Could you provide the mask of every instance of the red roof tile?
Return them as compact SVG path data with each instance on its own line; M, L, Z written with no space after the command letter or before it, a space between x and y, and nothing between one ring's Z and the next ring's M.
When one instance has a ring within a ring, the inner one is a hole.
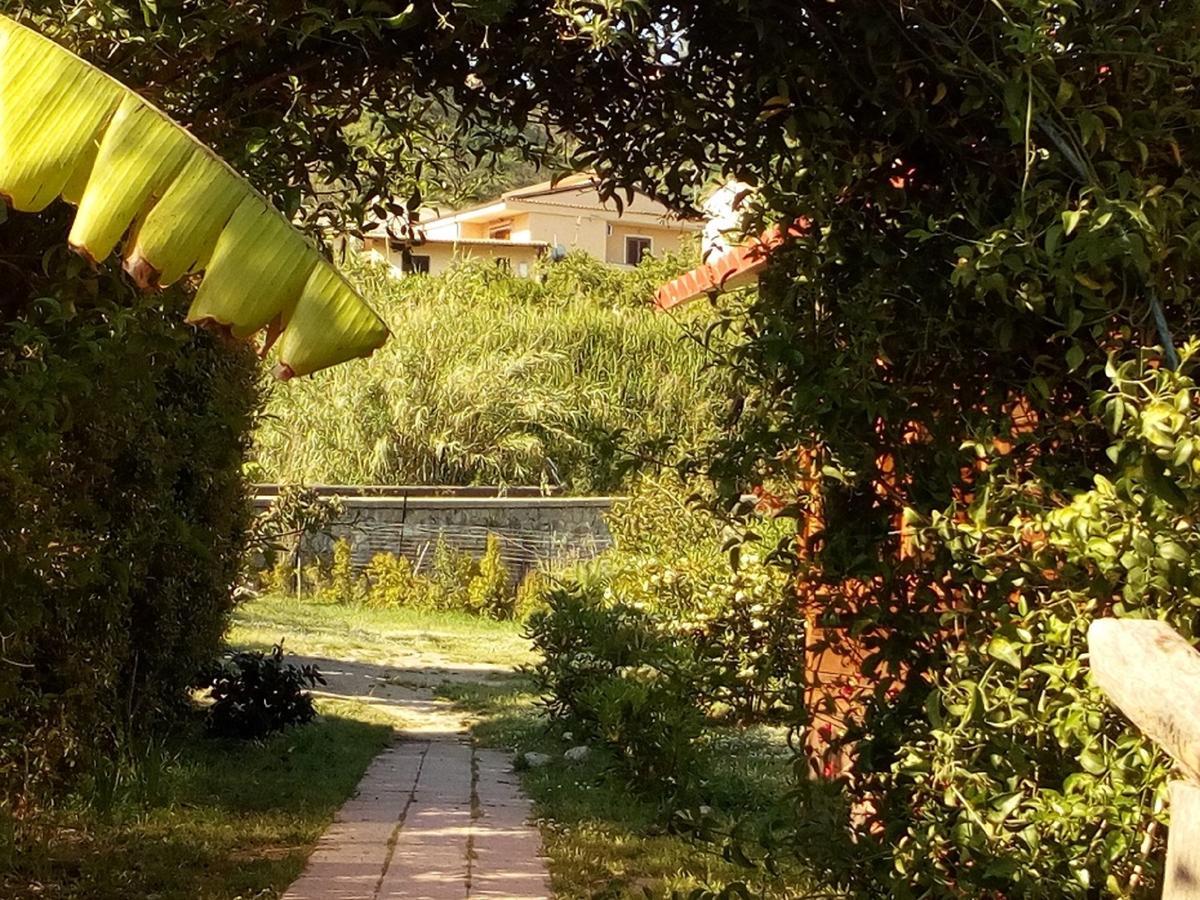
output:
M767 264L770 253L790 236L802 236L808 232L811 224L805 219L798 219L785 233L781 227L774 226L749 242L730 249L711 260L661 286L656 293L655 306L661 310L668 310L708 294L743 286L751 282Z

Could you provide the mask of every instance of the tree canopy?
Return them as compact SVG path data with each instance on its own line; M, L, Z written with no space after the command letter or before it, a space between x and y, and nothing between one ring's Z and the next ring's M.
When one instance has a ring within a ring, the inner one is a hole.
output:
M808 219L813 226L781 253L749 310L714 322L743 336L725 360L740 392L739 415L704 462L730 497L752 484L792 485L781 504L824 524L797 559L813 620L854 632L869 690L843 736L857 748L847 796L878 813L857 835L858 857L827 863L837 879L865 894L1052 896L1136 893L1153 876L1131 836L1147 830L1166 767L1105 708L1086 683L1081 625L1100 612L1161 616L1191 633L1191 553L1163 549L1167 530L1188 531L1195 500L1189 472L1194 389L1173 346L1196 332L1200 46L1195 0L1010 0L818 3L777 0L469 0L457 3L362 0L65 4L39 1L3 4L155 100L313 229L354 227L390 212L377 198L399 195L413 208L456 162L501 150L538 159L550 137L572 140L572 163L593 168L612 197L637 187L686 210L711 178L733 176L753 186L754 224ZM365 117L389 141L354 143L346 129ZM1143 530L1116 538L1122 520ZM1019 742L1004 737L1031 720Z

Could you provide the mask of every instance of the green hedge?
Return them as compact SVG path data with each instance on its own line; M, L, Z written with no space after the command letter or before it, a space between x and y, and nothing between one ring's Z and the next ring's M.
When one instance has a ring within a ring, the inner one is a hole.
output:
M251 351L183 325L183 298L176 291L149 298L137 296L110 266L93 273L61 244L65 220L53 216L13 218L0 226L0 442L0 776L7 802L86 771L90 759L179 708L200 669L215 656L229 611L249 516L242 464L258 399L258 368Z

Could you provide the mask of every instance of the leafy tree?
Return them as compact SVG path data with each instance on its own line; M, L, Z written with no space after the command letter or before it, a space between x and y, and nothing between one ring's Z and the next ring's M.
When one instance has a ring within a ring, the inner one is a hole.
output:
M594 167L612 195L636 185L685 208L714 173L754 184L756 224L807 219L809 231L776 257L771 276L743 317L716 324L742 330L744 344L726 357L741 392L735 420L709 467L728 495L763 479L794 480L797 505L826 524L803 548L808 601L825 623L853 628L875 687L849 733L858 750L846 790L876 812L858 836L859 855L829 871L859 893L1060 896L1144 891L1159 865L1130 840L1154 809L1072 776L1099 767L1156 791L1162 772L1119 722L1097 708L1020 770L969 740L939 738L955 691L1052 715L1070 705L1073 691L1040 669L1009 664L1032 658L1046 629L1000 622L1001 598L1021 615L1070 608L1064 622L1102 610L1181 618L1187 579L1146 593L1144 606L1127 606L1149 571L1134 559L1060 597L1034 578L995 587L993 562L1018 567L1040 557L1027 545L976 563L949 530L924 531L924 524L1000 523L1067 507L1102 474L1117 485L1131 459L1108 455L1110 438L1091 395L1111 388L1105 365L1161 343L1160 369L1176 364L1171 334L1196 334L1197 17L1194 3L1009 2L964 4L930 0L906 4L652 0L482 0L454 5L311 2L104 4L74 16L57 1L25 3L27 14L171 111L309 225L379 216L394 176L416 181L418 138L391 161L348 143L342 126L365 111L418 136L423 102L451 104L469 152L487 153L532 123L578 140L575 163ZM1131 443L1150 495L1190 510L1181 464ZM1082 647L1071 627L1053 663L1079 670ZM943 755L933 778L905 761L934 742ZM1090 799L1045 805L1047 796L1079 787ZM900 528L904 512L924 539L919 553ZM1001 807L982 811L971 793L978 784ZM1059 549L1086 572L1088 557L1065 542ZM985 718L969 727L1009 728Z
M872 688L846 736L858 749L845 786L870 816L840 877L862 892L1053 896L1144 891L1158 868L1129 837L1146 828L1156 806L1073 777L1101 767L1153 792L1161 787L1161 770L1115 718L1097 708L1047 743L1045 724L1074 703L1074 691L1050 673L1006 662L1036 657L1049 631L1001 622L999 596L1017 612L1071 609L1061 623L1105 611L1181 618L1187 579L1131 608L1125 594L1143 584L1146 568L1136 565L1063 596L1028 579L994 585L989 564L970 561L950 534L923 530L922 523L1002 522L1066 507L1102 473L1114 483L1128 460L1109 458L1110 437L1090 397L1109 388L1105 365L1158 343L1163 367L1177 363L1173 336L1196 333L1197 21L1192 3L851 4L704 2L564 3L504 5L483 49L469 28L430 38L440 56L420 69L432 81L443 64L475 54L474 79L446 87L467 112L495 108L517 120L536 109L580 142L576 162L594 166L612 192L636 185L685 207L714 171L755 185L752 224L806 220L809 230L776 258L771 276L743 318L726 320L746 337L727 362L739 378L739 417L711 458L711 472L729 495L765 478L793 479L798 506L826 526L804 548L806 595L818 619L853 631ZM936 704L968 688L979 699L971 711L1015 702L1038 712L1027 738L1039 751L1023 768L961 736L946 739ZM1149 459L1148 490L1182 503L1175 469ZM1069 627L1051 661L1080 672L1080 631ZM943 757L934 777L907 766L910 752L935 742ZM1032 546L1004 556L1012 566L1038 558ZM1057 563L1083 564L1076 547Z
M1106 360L1161 343L1163 365L1175 364L1170 333L1195 333L1197 127L1195 9L1191 3L841 4L799 4L557 4L567 41L576 43L579 101L569 110L549 84L533 81L613 187L637 183L684 203L710 167L755 185L759 222L807 220L808 232L782 254L740 325L746 340L728 359L739 379L740 417L712 457L711 472L730 495L763 478L792 478L799 508L825 525L803 549L805 597L832 641L851 631L871 688L845 736L857 751L844 785L867 815L855 859L842 859L840 879L861 892L1057 896L1144 890L1160 864L1133 839L1152 819L1163 770L1115 717L1097 705L1062 731L1060 719L1076 702L1083 646L1076 622L1103 611L1183 619L1186 579L1129 606L1147 571L1132 560L1109 580L1085 579L1069 593L1018 576L997 582L995 569L1040 558L1020 543L982 563L966 552L949 523L997 524L1066 506L1102 472L1114 480L1131 459L1108 457L1109 437L1090 396L1107 388ZM946 727L945 709L986 731L1017 728L999 711L1017 707L1033 719L1002 751ZM1150 459L1149 490L1170 498L1180 476ZM1096 768L1120 773L1139 797L1085 780ZM939 523L918 550L904 524ZM1062 546L1055 564L1083 566L1080 549ZM918 750L939 759L933 771L908 764ZM1042 615L1038 629L1003 618L1011 616Z

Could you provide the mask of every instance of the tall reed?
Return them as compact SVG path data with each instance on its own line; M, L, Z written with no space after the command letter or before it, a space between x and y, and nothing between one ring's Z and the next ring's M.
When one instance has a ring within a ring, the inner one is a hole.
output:
M688 337L689 311L674 316L653 312L648 302L656 285L679 269L680 260L655 261L631 271L616 270L582 256L546 266L535 278L514 277L485 262L465 262L444 275L393 279L377 264L355 262L350 271L393 330L393 339L370 359L353 362L273 390L257 435L257 478L313 483L560 484L581 493L618 490L628 474L654 461L671 461L709 436L723 399L723 387L697 342Z

